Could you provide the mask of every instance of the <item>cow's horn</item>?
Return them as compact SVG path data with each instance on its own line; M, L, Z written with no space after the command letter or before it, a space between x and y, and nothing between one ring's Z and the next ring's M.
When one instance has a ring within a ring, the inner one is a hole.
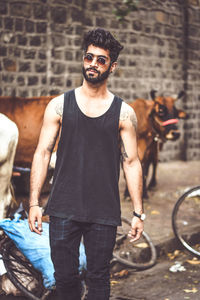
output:
M150 91L150 95L153 101L154 99L155 101L155 96L157 91L156 90L152 90Z

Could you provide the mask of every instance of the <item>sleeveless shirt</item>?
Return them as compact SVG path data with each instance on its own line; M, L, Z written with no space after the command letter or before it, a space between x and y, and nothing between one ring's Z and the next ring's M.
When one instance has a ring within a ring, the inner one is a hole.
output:
M108 110L103 114L97 117L91 117L87 116L82 112L77 103L74 90L71 90L64 94L64 106L60 140L58 146L56 163L52 187L46 210L46 213L51 216L55 216L83 222L90 222L117 226L121 224L120 217L120 203L118 183L119 179L120 161L119 132L119 120L122 101L119 97L115 96Z

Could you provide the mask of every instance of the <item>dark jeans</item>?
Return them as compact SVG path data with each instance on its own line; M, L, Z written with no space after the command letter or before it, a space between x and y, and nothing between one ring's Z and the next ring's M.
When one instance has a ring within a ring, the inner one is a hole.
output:
M50 235L51 255L55 270L56 288L59 300L80 300L81 286L78 269L79 265L79 247L82 235L84 243L87 259L87 266L86 281L88 288L88 295L87 300L108 300L110 293L110 276L109 269L116 236L116 227L112 226L92 223L84 223L56 217L50 217Z

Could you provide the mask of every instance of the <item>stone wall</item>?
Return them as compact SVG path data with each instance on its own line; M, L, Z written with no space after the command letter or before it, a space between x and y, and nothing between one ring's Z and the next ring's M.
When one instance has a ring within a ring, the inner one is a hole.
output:
M176 142L167 142L160 156L160 160L181 159L200 159L200 83L199 79L200 75L199 57L200 43L200 2L196 0L159 0L138 0L138 11L132 12L128 15L126 23L120 24L112 12L115 8L116 0L31 0L6 0L0 0L0 66L1 76L0 95L35 96L42 95L57 94L80 85L82 81L81 68L82 53L81 48L81 43L84 32L94 27L102 27L111 31L120 41L124 45L124 49L119 60L118 68L109 81L109 86L112 91L122 97L128 102L140 97L149 98L149 91L154 88L161 94L175 94L184 89L187 95L176 103L178 107L186 109L190 116L189 120L179 123L182 133L181 138Z

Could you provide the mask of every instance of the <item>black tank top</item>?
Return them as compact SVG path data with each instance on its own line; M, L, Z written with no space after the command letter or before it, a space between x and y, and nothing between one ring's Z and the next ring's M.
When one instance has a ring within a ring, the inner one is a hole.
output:
M81 111L76 101L75 95L75 91L72 90L64 94L64 106L61 135L57 152L57 158L52 188L47 207L46 213L53 216L63 217L82 222L91 222L116 226L120 224L120 203L118 186L120 162L119 131L119 119L122 100L115 96L110 107L105 113L98 117L88 117Z

